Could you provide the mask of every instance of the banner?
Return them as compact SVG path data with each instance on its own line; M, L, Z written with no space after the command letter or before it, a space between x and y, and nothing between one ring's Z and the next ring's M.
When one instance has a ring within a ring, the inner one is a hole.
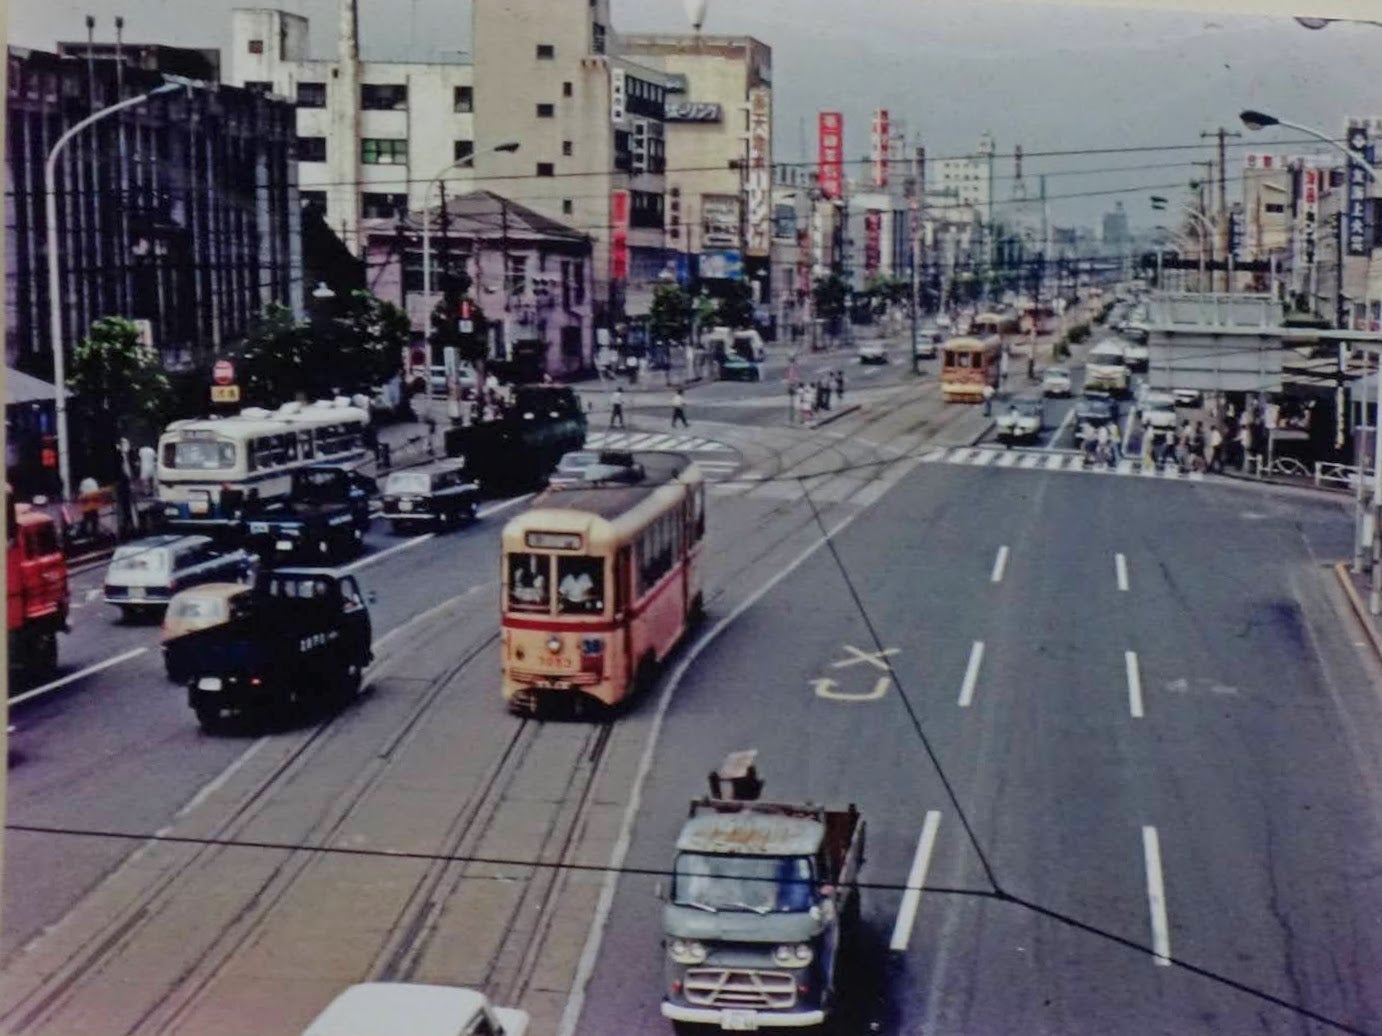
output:
M746 253L751 256L760 257L770 255L772 235L770 206L772 182L771 167L771 93L769 87L757 86L749 91L748 160L745 189L746 196L747 228Z
M1318 169L1308 166L1301 171L1301 207L1303 255L1305 266L1314 267L1316 256L1316 233L1318 218L1318 207L1321 173Z
M626 114L627 90L627 80L625 71L619 69L611 70L611 119L613 124L621 127L624 122Z
M872 177L874 187L887 188L889 180L890 125L888 110L879 109L874 114L871 132L871 143Z
M843 192L843 114L838 112L820 112L818 122L818 150L819 186L826 199L839 199Z
M1351 256L1368 256L1371 252L1367 222L1369 176L1361 161L1365 161L1370 150L1368 126L1360 121L1350 121L1347 131L1347 145L1349 150L1360 157L1360 161L1350 161L1347 170L1347 206L1346 227L1347 254Z
M627 280L629 273L628 231L630 215L630 192L626 190L616 190L611 193L611 249L610 256L612 280Z

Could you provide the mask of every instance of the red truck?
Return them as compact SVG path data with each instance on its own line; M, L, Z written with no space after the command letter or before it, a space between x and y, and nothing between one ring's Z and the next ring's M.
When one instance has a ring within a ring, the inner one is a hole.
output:
M38 677L53 672L57 664L57 632L68 630L69 594L67 565L52 518L27 504L16 504L7 488L6 497L7 572L7 622L10 671L22 670Z

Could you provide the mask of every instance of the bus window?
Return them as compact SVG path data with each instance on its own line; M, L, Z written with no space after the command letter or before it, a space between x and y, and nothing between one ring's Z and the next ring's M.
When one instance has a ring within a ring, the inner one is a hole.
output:
M312 437L311 430L304 430L297 433L298 445L298 452L300 457L305 460L313 460L315 453Z
M568 556L558 556L557 561L557 604L559 614L598 614L604 611L604 572L603 559L598 557Z
M226 470L235 467L235 447L234 443L211 440L184 440L164 444L163 466L175 470Z
M550 555L514 552L509 554L509 608L516 611L550 612Z

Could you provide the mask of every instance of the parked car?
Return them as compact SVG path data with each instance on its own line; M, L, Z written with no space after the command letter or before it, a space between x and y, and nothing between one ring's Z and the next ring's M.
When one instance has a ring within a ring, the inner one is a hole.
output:
M252 579L257 562L253 554L246 550L222 551L217 549L212 539L206 536L165 534L145 538L117 547L109 564L104 582L103 593L106 603L116 606L124 617L165 608L178 591L200 584L216 582L234 582Z
M1072 393L1072 383L1069 371L1062 367L1048 367L1043 373L1041 385L1043 395L1047 397L1069 397Z
M525 1011L492 1006L482 993L464 988L408 983L369 982L351 986L336 997L308 1027L301 1036L400 1036L403 1032L419 1036L526 1036L530 1019Z
M873 365L886 364L888 360L886 347L881 341L863 342L858 348L857 355L860 363L866 365Z
M464 458L436 462L420 468L392 472L386 481L381 499L383 515L396 533L408 524L427 523L437 526L446 526L473 521L476 517L480 494L480 486L467 475Z
M914 356L918 359L933 359L938 356L940 344L945 340L945 333L938 324L923 325L918 329L917 340Z
M1040 398L1024 398L1015 398L997 418L997 436L1000 442L1012 443L1021 440L1035 440L1045 427L1045 412L1044 401Z

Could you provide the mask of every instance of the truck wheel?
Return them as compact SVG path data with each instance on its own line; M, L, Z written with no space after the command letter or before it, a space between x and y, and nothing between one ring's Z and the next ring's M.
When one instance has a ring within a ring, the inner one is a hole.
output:
M355 662L349 662L342 670L338 676L336 684L337 698L339 703L343 706L349 704L360 692L363 681L363 672L361 666Z

